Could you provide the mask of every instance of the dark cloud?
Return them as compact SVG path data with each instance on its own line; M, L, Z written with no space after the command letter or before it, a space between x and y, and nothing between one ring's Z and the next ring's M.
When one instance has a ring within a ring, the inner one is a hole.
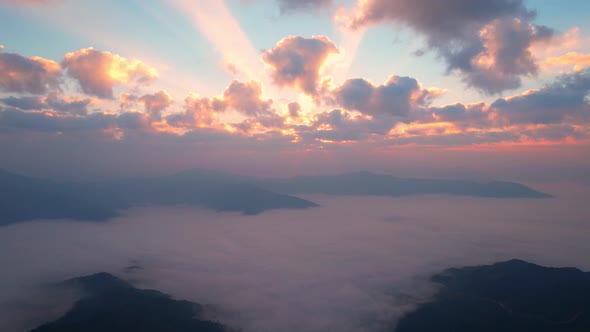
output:
M422 88L418 82L414 79L409 77L391 76L385 84L377 86L366 80L361 78L349 79L333 91L334 98L338 105L349 110L354 110L371 115L382 115L386 114L394 116L407 116L413 110L428 103L431 98L436 97L430 92Z
M545 27L532 25L520 19L513 18L511 19L499 19L495 20L480 31L480 41L469 49L480 48L480 52L472 57L463 58L463 54L457 55L444 49L443 54L449 61L448 70L461 70L464 82L471 86L477 88L488 94L497 94L506 90L515 89L521 86L521 76L535 76L538 71L538 66L530 48L534 43L549 40L552 36L552 32Z
M23 110L49 110L61 113L65 113L81 115L85 115L88 111L87 107L92 103L92 100L88 98L73 98L61 95L58 91L54 91L45 97L16 97L12 96L4 98L0 98L0 102L6 105Z
M61 66L56 62L38 57L25 57L18 54L2 52L2 48L0 48L0 92L28 93L35 94L41 94L45 93L49 90L58 87L62 71Z
M296 88L311 96L316 96L319 92L320 71L326 60L329 55L339 53L338 49L330 39L324 36L315 36L311 38L305 38L298 36L290 36L279 41L275 47L270 50L263 51L262 60L272 68L272 76L275 83L279 86L287 86Z
M451 122L456 126L463 129L475 127L486 127L489 123L489 109L488 105L481 103L466 105L458 103L441 107L432 107L427 109L426 112L429 115L418 122Z
M537 74L537 65L530 51L530 47L536 42L545 41L552 37L553 32L550 28L530 24L536 13L527 9L522 0L454 0L441 2L436 0L421 0L408 2L401 0L370 0L359 3L358 14L350 21L353 28L383 22L392 22L405 25L426 36L429 48L433 50L446 61L448 72L458 71L468 85L490 94L495 94L520 87L522 76L531 76Z
M44 98L38 97L17 97L11 96L9 97L1 98L0 101L5 105L23 110L40 110L45 108Z
M534 124L544 124L559 123L569 119L574 122L578 122L587 121L590 117L590 107L587 96L590 91L590 71L589 69L575 73L562 75L554 82L538 90L529 92L522 95L516 96L510 98L500 99L491 104L491 110L497 114L497 119L504 124L521 124L525 123Z
M281 13L290 13L300 11L305 11L315 9L319 7L326 7L330 6L333 2L333 0L277 0Z
M9 129L18 129L45 132L65 132L88 131L101 130L118 126L116 116L103 113L94 113L83 117L73 116L59 116L51 112L27 112L14 109L5 109L0 112L0 126Z
M301 112L301 107L299 103L297 102L292 102L288 104L288 111L289 117L294 118L292 119L298 118Z
M156 71L138 60L130 60L115 54L108 52L99 51L92 48L86 48L75 52L67 53L64 58L62 63L64 68L71 77L77 80L83 92L102 98L113 98L113 88L118 85L127 84L144 84L153 81L158 75Z
M55 4L65 1L63 0L0 0L0 3L5 3L13 5L46 5Z
M439 40L451 40L457 38L465 39L475 31L479 31L484 25L499 17L513 16L520 17L532 17L533 13L527 10L522 0L499 0L495 1L481 0L451 0L442 2L435 0L417 0L409 2L402 0L370 0L361 2L357 14L352 23L353 27L390 21L398 22L407 25L420 32Z

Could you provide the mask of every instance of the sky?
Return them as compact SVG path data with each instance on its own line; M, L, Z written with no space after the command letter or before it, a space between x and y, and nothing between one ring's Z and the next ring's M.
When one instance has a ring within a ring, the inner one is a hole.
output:
M277 176L369 170L421 177L486 177L540 181L590 181L590 68L590 24L584 14L590 12L588 1L456 0L441 2L437 0L167 0L142 1L0 0L0 168L31 175L67 178L89 178L168 173L189 168L203 167L261 176Z

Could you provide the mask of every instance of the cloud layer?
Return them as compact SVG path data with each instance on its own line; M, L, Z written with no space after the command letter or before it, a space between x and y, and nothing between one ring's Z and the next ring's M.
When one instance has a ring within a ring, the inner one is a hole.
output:
M586 191L576 195L556 193L558 197L547 201L525 200L516 204L512 201L449 197L422 197L390 198L313 196L322 207L301 211L282 210L255 216L246 216L179 207L170 208L148 207L127 211L124 216L106 223L79 223L63 221L40 221L3 228L0 234L0 264L12 267L0 275L0 330L19 332L6 324L27 313L34 323L40 318L34 314L60 299L53 294L36 297L31 293L40 285L100 271L108 271L132 280L140 286L160 290L175 297L212 305L221 310L217 317L246 331L363 332L390 330L397 319L417 303L427 300L434 290L428 282L428 276L449 267L484 264L516 257L549 266L574 266L590 271L585 254L590 250L586 232L580 232L580 227L586 224L589 211ZM140 266L131 273L125 268L131 265ZM19 248L18 260L14 254L14 248ZM33 326L25 326L21 331L29 331ZM26 241L36 244L22 247Z

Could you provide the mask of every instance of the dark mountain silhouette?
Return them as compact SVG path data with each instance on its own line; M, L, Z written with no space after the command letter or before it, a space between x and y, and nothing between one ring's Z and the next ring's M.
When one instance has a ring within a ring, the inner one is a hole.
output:
M462 180L448 180L401 178L367 172L359 172L346 174L329 176L302 176L286 179L270 179L257 182L260 186L273 191L289 194L302 194L317 193L333 195L348 195L399 196L433 194L502 198L548 198L552 196L541 192L521 184L516 183L495 181L491 182L481 182Z
M107 192L100 186L96 184L80 184L42 179L28 177L0 171L0 221L0 225L42 218L49 219L69 218L73 219L95 221L105 220L116 216L118 210L128 208L130 204L111 192Z
M116 216L120 210L131 207L153 204L170 205L196 205L220 211L240 212L246 214L256 214L272 209L295 208L306 208L316 206L316 204L297 197L272 192L253 184L214 172L197 171L180 173L175 175L149 178L139 178L93 183L75 183L33 178L0 171L0 225L37 219L59 219L66 218L91 221L102 221Z
M228 331L222 324L201 318L204 308L199 304L187 301L175 300L165 294L152 290L137 289L128 283L107 273L99 273L93 275L72 279L58 285L62 287L75 287L81 291L83 296L63 317L32 330L32 332L126 332L133 331L156 332L166 331L175 332L217 332Z
M519 332L525 331L546 332L590 331L590 273L586 273L574 268L548 268L518 260L513 260L486 266L468 267L457 269L450 269L433 277L432 280L442 286L434 301L422 305L401 319L395 332L462 332L473 331L490 332L494 331Z

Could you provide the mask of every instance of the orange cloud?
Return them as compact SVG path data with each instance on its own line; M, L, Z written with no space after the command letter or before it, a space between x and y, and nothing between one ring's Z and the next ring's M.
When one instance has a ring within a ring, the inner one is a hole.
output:
M576 71L580 71L586 67L590 66L590 54L586 54L575 52L569 52L563 55L549 58L544 61L543 65L550 67L572 67Z
M159 76L157 71L138 60L130 60L115 54L108 52L99 51L92 48L88 48L68 53L64 56L63 65L71 77L77 80L83 92L103 98L113 98L113 86L132 83L141 84L149 83Z

